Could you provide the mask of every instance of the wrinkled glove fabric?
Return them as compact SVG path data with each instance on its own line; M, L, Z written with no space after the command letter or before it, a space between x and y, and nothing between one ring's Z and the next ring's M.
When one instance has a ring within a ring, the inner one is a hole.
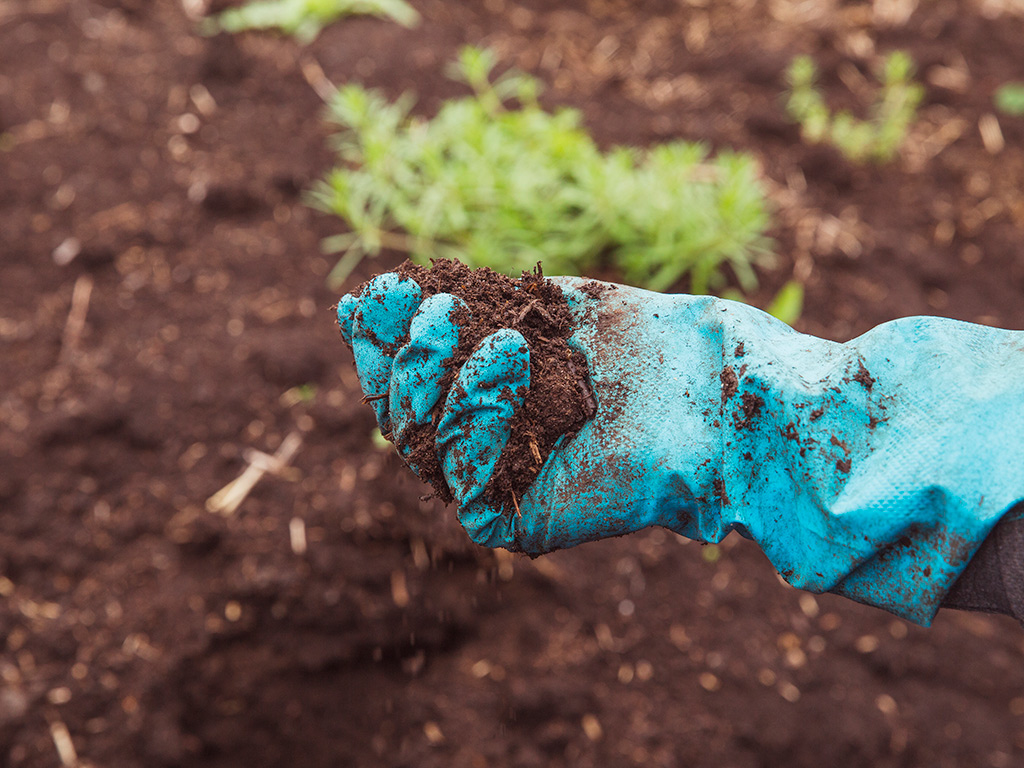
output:
M580 431L559 443L515 511L491 503L483 491L508 436L507 423L529 385L529 347L518 333L502 330L481 344L441 403L444 362L457 342L456 297L441 293L420 304L418 285L389 273L376 278L357 296L344 296L338 310L343 338L352 346L362 387L373 402L381 427L408 456L401 434L414 425L438 424L437 453L459 506L459 520L475 542L534 555L658 524L697 541L717 542L734 530L758 543L776 569L794 586L816 592L834 592L927 625L993 526L1024 496L1024 334L938 318L914 317L887 323L843 345L802 334L752 307L716 298L661 294L574 278L556 278L570 304L577 328L568 343L586 356L599 409Z

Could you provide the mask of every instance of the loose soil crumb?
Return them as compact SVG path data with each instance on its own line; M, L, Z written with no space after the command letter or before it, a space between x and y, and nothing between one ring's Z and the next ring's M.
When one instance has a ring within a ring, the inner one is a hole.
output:
M729 400L735 393L738 387L738 378L734 370L731 366L725 366L720 373L720 378L722 385L721 399L723 404Z
M751 423L759 414L765 403L764 399L760 396L752 393L743 393L741 396L741 409L734 417L736 429L748 429Z
M596 411L585 357L566 343L574 328L566 299L558 286L544 278L539 264L533 273L524 272L518 281L487 268L472 270L458 261L436 260L429 269L407 261L398 268L398 274L416 281L421 287L424 300L439 292L453 293L465 302L469 311L455 320L461 325L458 350L448 362L441 398L434 411L432 423L411 431L409 460L446 503L454 500L436 455L435 438L443 404L459 370L483 339L499 329L510 328L524 335L530 350L530 388L523 405L513 417L510 438L485 489L485 496L506 510L513 510L562 436L574 434Z
M580 289L583 293L592 298L597 299L605 292L615 290L615 286L607 283L592 280L583 284Z
M876 379L872 377L864 365L862 360L858 362L858 372L851 378L861 384L869 392L870 392Z

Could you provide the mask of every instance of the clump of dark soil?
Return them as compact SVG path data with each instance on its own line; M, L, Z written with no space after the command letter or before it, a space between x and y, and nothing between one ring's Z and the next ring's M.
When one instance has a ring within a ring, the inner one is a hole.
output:
M461 367L483 339L498 330L510 327L523 335L530 349L530 387L523 405L513 417L510 438L485 489L485 496L506 510L514 510L562 435L574 434L597 410L589 381L589 372L585 357L566 343L574 328L570 312L561 288L544 278L540 264L517 280L485 268L473 270L458 261L438 260L429 268L407 261L398 268L398 273L416 281L421 287L424 300L443 291L460 297L469 309L456 319L460 327L459 349L447 363L441 398L434 410L432 422L411 431L409 461L419 468L419 474L446 503L454 500L436 454L435 439L444 401Z

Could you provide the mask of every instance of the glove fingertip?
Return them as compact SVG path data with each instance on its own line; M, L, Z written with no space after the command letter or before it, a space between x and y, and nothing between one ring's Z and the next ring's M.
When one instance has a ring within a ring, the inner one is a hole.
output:
M453 294L447 293L438 293L425 300L420 306L412 320L410 328L410 339L421 338L432 336L447 336L453 331L457 332L457 321L469 322L470 317L468 308L464 301Z
M422 304L412 320L409 333L409 341L396 355L393 367L390 406L396 441L400 443L406 429L415 424L426 424L441 395L446 363L456 351L459 341L459 330L455 320L461 311L469 312L463 301L452 294L441 293L430 297Z
M341 297L337 306L337 319L343 342L351 348L352 344L353 322L355 309L358 303L358 299L351 294L347 294Z
M444 472L453 493L461 506L477 500L484 491L510 435L512 416L523 403L530 384L529 348L523 336L512 329L502 329L485 338L463 366L446 398L444 411L438 427L436 441Z
M411 320L419 304L422 293L418 283L391 271L373 278L362 291L351 314L351 341L360 383L364 393L372 402L379 426L385 432L391 432L388 397L394 357L398 346L408 334Z
M472 541L479 545L492 548L508 548L515 540L514 530L515 518L504 515L499 508L478 501L460 507L458 514L458 521Z
M375 277L367 285L360 297L354 315L357 321L353 331L356 336L361 334L382 345L393 345L406 336L409 331L409 325L413 316L420 304L422 293L419 284L392 271Z

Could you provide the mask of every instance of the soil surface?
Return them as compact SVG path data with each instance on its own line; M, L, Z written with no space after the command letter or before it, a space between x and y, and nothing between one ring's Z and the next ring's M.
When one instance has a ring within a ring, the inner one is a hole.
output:
M452 320L459 326L459 345L447 364L440 397L430 424L412 431L408 442L410 461L419 468L419 476L431 485L444 503L454 500L437 457L436 433L445 402L457 374L481 341L499 329L512 329L522 334L529 348L529 391L515 395L524 399L511 421L509 439L484 490L484 496L508 514L518 512L518 499L525 494L560 438L575 433L596 410L585 357L568 346L567 340L574 330L568 304L560 288L544 278L540 266L516 280L486 268L472 270L458 261L438 260L428 269L408 261L399 266L398 273L419 283L424 300L438 293L450 293L460 298L466 306Z
M547 82L546 103L577 105L602 146L683 138L751 151L761 160L775 207L778 267L762 275L761 304L792 276L808 287L801 329L842 341L894 317L923 313L1024 328L1024 120L994 113L990 95L1003 81L1021 78L1024 17L1016 0L872 2L545 0L413 1L424 17L417 30L366 18L333 25L309 48L272 36L200 37L194 30L204 0L10 0L0 6L0 764L19 767L86 766L694 766L752 768L839 766L1015 766L1024 761L1024 633L1009 620L944 610L929 631L833 596L804 595L781 584L757 548L733 539L704 548L659 529L530 560L476 548L387 446L372 440L374 425L332 321L321 238L341 231L337 221L306 208L301 193L331 162L316 84L360 80L393 96L414 89L424 116L464 89L444 77L444 67L463 43L483 44ZM858 109L870 98L872 66L894 47L913 54L926 98L898 163L855 167L827 147L804 145L782 109L782 72L793 54L814 54L830 105ZM252 464L268 470L238 506L213 496ZM389 253L354 276L352 285L403 260ZM287 468L265 458L283 446L294 449Z

